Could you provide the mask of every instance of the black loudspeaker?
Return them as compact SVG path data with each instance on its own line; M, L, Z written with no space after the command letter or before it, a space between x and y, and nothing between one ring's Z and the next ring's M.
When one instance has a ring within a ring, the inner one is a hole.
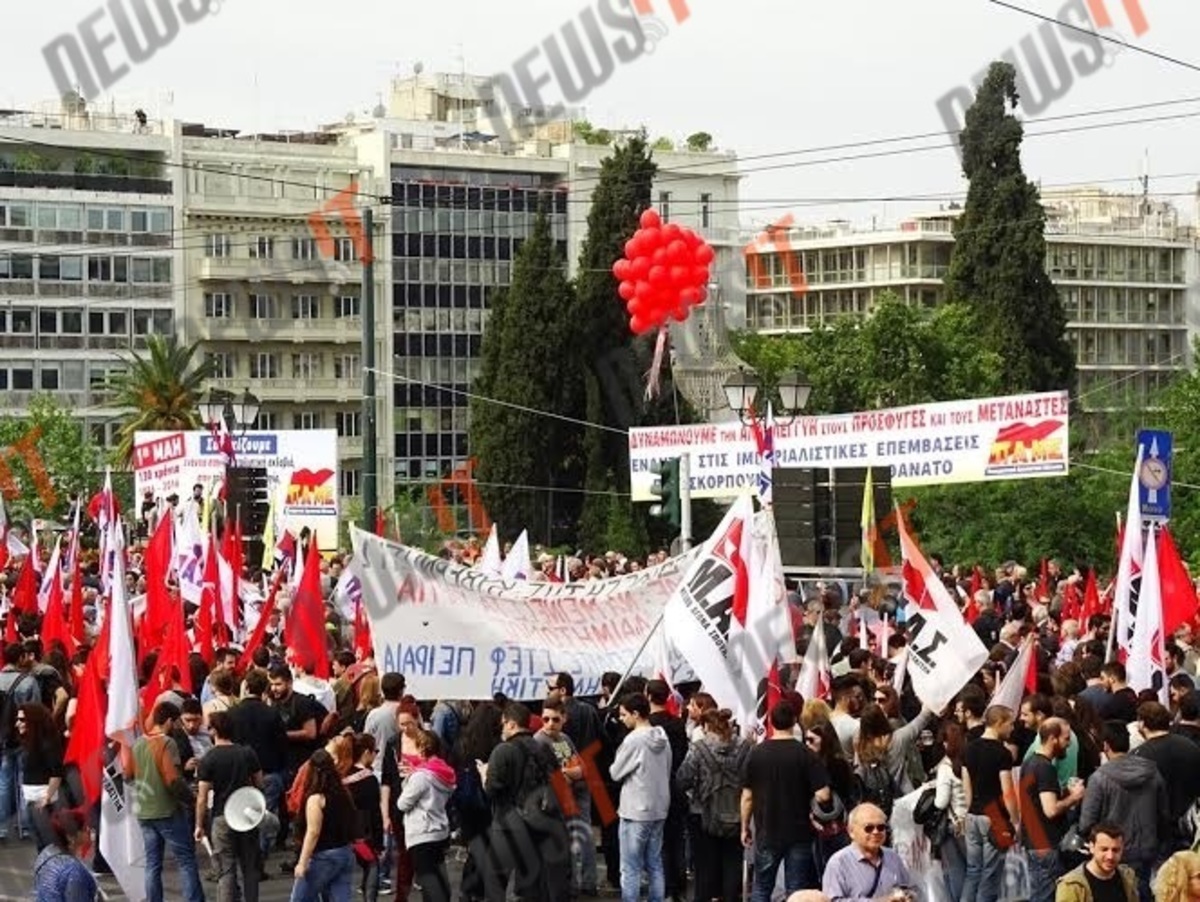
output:
M861 566L861 516L867 469L840 469L776 468L774 472L774 509L784 567L820 567L854 568ZM887 516L892 504L890 469L876 469L871 472L877 524Z
M231 522L235 516L240 518L243 538L245 544L244 553L247 564L252 568L260 566L263 556L263 538L270 512L269 485L266 467L229 467L226 472L226 512Z

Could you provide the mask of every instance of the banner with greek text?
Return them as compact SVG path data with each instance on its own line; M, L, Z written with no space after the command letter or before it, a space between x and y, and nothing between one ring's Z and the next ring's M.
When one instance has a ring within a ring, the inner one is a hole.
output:
M420 699L489 699L498 691L515 700L544 699L547 680L562 672L573 674L577 696L599 695L601 677L605 671L624 673L655 626L665 606L699 552L695 550L639 572L606 580L565 584L503 580L351 528L354 555L348 567L362 583L363 603L369 615L377 664L385 672L403 673L408 691ZM650 676L655 666L652 655L646 654L633 672Z
M1067 475L1068 469L1068 396L1065 391L1005 397L936 403L868 412L799 418L788 424L775 424L774 457L775 467L838 468L890 467L893 486L981 482ZM652 501L652 463L689 453L692 497L727 497L756 491L760 467L752 428L738 422L631 429L629 434L632 500Z

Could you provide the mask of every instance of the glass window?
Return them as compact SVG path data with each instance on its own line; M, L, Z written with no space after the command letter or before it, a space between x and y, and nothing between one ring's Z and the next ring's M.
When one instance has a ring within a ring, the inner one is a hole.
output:
M155 209L150 211L150 231L157 234L169 233L171 230L171 211L168 209Z
M14 368L12 371L12 388L15 390L33 390L34 386L34 376L32 368Z
M105 226L107 231L125 231L125 211L121 209L107 209L105 212Z
M8 210L9 225L15 228L27 228L32 225L31 218L31 208L29 204L15 203L10 203Z
M63 310L61 316L61 334L83 335L83 310Z
M37 227L41 229L55 229L57 225L57 210L54 204L39 204L37 207Z
M131 262L132 266L132 277L131 281L136 284L149 284L152 280L152 264L150 258L133 258Z
M67 281L81 281L83 276L83 257L62 257L60 260L60 279Z
M130 211L130 231L140 233L148 231L149 227L149 216L148 211L141 209L135 209Z

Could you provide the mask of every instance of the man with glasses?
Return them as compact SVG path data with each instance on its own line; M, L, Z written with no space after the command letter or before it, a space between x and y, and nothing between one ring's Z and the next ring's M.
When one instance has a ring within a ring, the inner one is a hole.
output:
M897 902L914 897L911 879L906 867L896 852L884 846L889 829L887 818L882 810L875 805L864 803L853 809L849 817L849 833L852 843L830 857L823 876L822 892L830 901L872 899L891 899Z
M577 895L593 896L597 895L596 852L590 819L585 819L584 812L590 812L590 800L583 762L569 736L563 730L567 720L564 703L549 698L542 707L542 729L534 736L535 740L550 747L558 761L565 783L556 779L553 784L564 814L571 843L572 865L571 891Z

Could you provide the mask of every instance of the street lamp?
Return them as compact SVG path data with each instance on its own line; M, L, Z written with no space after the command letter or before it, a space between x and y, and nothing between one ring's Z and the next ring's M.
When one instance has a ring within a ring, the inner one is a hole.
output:
M259 399L247 389L239 399L233 393L225 390L213 388L209 390L207 400L202 399L197 408L205 426L211 429L215 425L224 425L230 433L244 434L256 421L260 407Z
M759 422L764 404L755 405L755 402L763 388L761 381L754 372L740 367L738 372L729 377L723 387L728 405L745 425L753 425ZM776 413L776 421L790 422L806 408L813 388L800 370L792 370L781 377L777 384L782 409Z

